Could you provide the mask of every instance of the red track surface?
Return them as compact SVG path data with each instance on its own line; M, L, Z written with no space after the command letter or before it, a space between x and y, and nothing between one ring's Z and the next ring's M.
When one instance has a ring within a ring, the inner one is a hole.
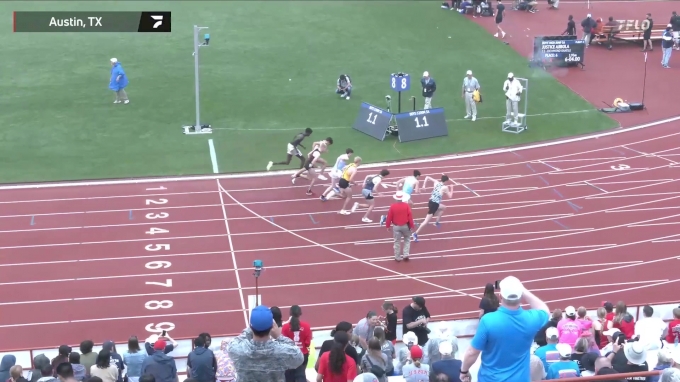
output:
M244 327L247 295L254 295L253 260L262 259L266 268L259 281L264 303L285 308L293 304L303 305L305 318L316 327L333 325L340 320L358 321L368 310L378 308L382 300L391 299L404 306L412 295L426 295L430 312L438 319L474 316L483 284L513 274L553 306L579 305L594 306L611 297L633 304L673 301L677 281L680 207L680 138L677 122L625 133L561 145L455 160L391 166L391 182L417 168L431 177L444 172L476 193L457 186L440 230L428 227L412 247L411 262L394 263L389 233L375 224L361 224L361 213L339 216L340 201L321 202L304 196L304 185L291 186L289 176L116 185L65 187L0 191L0 308L0 350L76 343L84 338L124 340L131 334L145 335L146 325L172 322L174 337L187 337L206 330L214 335L235 333ZM417 216L424 216L428 191L415 197ZM392 200L389 192L377 199L376 219ZM172 301L169 309L146 309L145 303L158 300ZM147 234L152 227L164 229L167 233ZM151 282L170 284L171 286L147 285ZM154 269L163 260L167 268ZM159 213L166 218L149 219Z

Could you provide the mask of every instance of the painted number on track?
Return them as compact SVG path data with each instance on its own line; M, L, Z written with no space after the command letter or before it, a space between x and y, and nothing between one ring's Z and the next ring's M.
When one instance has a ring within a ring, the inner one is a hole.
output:
M164 331L168 332L174 330L176 325L170 322L161 322L156 324L152 323L146 325L145 330L151 333L161 333Z
M166 279L164 283L160 282L147 282L144 284L149 285L155 285L165 287L172 287L172 279Z
M157 200L150 199L146 199L146 206L154 204L156 205L160 205L168 203L168 200L162 198Z
M145 267L148 269L154 270L163 268L166 269L171 267L171 262L167 261L152 261L145 264Z
M168 244L150 244L145 246L145 250L150 251L169 250L170 250L170 245Z
M612 166L611 165L611 169L614 170L626 170L630 169L630 166L623 164L618 164L620 165Z
M162 212L157 214L153 213L149 213L145 215L146 219L152 219L150 220L157 219L164 219L170 216L169 215L169 214L165 212Z
M151 227L150 230L145 232L147 234L152 235L165 233L169 233L169 230L161 229L162 228Z
M169 300L164 300L160 301L156 300L152 300L145 303L145 308L149 310L165 309L169 309L173 306L173 302Z
M158 186L160 187L150 188L146 188L146 191L152 191L165 190L167 189L163 186Z

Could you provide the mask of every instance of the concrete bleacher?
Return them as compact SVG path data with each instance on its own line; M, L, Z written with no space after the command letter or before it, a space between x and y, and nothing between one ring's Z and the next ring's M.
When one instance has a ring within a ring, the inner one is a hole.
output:
M434 331L440 328L439 324L447 326L451 333L458 338L458 352L455 357L460 359L467 349L478 325L479 319L461 319L458 320L431 322L429 326ZM17 360L17 364L22 366L27 374L32 367L32 359L39 354L45 354L50 360L57 356L58 352L57 346L50 349L35 349L7 352L0 352L0 358L7 354L14 354ZM192 339L179 339L177 348L170 355L175 358L181 382L187 377L185 373L188 354L193 350ZM678 302L670 304L651 305L654 309L654 316L659 317L666 321L673 320L672 310L678 306ZM331 339L330 330L318 330L313 332L313 344L317 352L324 341ZM642 307L628 307L629 313L635 317L637 322L642 315ZM222 340L229 337L214 336L212 340L211 350L218 350ZM648 352L648 362L651 369L657 364L656 352ZM312 364L307 370L308 379L314 382L316 375ZM127 342L116 343L118 353L123 353L127 348ZM475 381L479 364L479 360L470 370ZM588 315L596 319L596 310L589 310ZM389 381L403 381L402 377L390 377ZM401 340L401 325L398 325L397 335ZM78 344L72 344L74 351L78 351ZM95 346L93 351L100 351L102 346ZM397 349L404 347L402 343L398 342Z

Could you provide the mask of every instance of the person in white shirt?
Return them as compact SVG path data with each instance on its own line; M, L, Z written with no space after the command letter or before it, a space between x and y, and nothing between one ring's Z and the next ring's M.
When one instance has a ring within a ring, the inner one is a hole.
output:
M504 83L503 88L506 98L506 122L509 123L511 122L511 118L514 118L514 123L518 125L519 121L518 108L521 95L524 89L520 82L514 78L514 74L509 72L507 80Z
M342 175L344 167L346 166L354 152L352 148L347 148L345 154L338 156L332 170L330 172L331 180L331 184L323 193L319 200L326 201L331 198L335 195L340 193L340 190L338 186L338 182Z
M635 335L640 337L640 341L646 345L647 350L658 350L662 347L661 339L664 335L668 326L660 317L653 317L654 309L648 305L643 307L643 313L644 317L635 324Z

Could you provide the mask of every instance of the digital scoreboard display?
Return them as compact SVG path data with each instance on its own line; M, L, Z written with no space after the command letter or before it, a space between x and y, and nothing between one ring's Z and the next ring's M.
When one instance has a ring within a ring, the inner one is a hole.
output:
M534 63L544 66L557 66L561 67L576 66L584 66L584 61L585 45L583 40L579 39L575 36L540 36L534 38Z

